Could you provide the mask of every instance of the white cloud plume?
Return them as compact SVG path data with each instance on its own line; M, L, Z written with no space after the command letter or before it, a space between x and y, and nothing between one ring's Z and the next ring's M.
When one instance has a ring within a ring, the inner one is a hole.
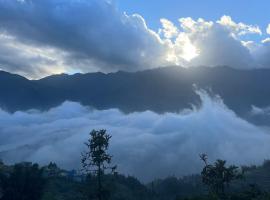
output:
M268 24L268 26L266 30L267 33L270 34L270 24Z
M251 114L254 115L270 115L270 107L263 108L255 107L257 106L252 106Z
M89 130L105 128L112 136L110 151L114 156L113 160L119 167L119 172L134 175L144 181L148 181L154 178L170 175L181 175L199 172L202 166L198 153L207 153L212 160L218 158L225 159L234 164L258 164L269 157L269 148L270 137L268 130L257 127L241 119L225 106L219 98L212 99L202 90L200 94L203 104L201 109L187 110L178 114L168 113L161 115L149 111L138 113L133 113L126 115L115 109L101 111L93 110L75 103L67 102L60 106L45 112L32 111L26 112L18 112L10 114L0 110L0 155L5 161L12 162L25 160L38 162L45 165L50 161L54 161L66 168L75 168L80 166L80 153L84 147L83 143L86 142Z
M162 25L163 28L161 29L160 30L161 33L163 33L165 38L170 39L178 35L178 28L170 21L164 18L163 17L160 21Z
M246 47L240 39L241 35L254 33L261 34L260 29L256 26L248 25L241 23L236 23L228 16L224 16L217 22L203 20L205 19L200 18L196 21L191 18L180 18L179 20L182 31L179 31L179 33L175 40L171 40L172 58L175 58L174 62L189 66L196 66L200 65L213 66L225 65L237 68L244 69L258 67L257 63L254 60L250 50ZM183 59L189 62L183 62Z
M241 22L239 23L234 22L230 16L223 15L220 20L219 20L216 22L228 28L233 33L237 35L255 34L263 35L262 34L262 32L258 26L250 25L245 24Z

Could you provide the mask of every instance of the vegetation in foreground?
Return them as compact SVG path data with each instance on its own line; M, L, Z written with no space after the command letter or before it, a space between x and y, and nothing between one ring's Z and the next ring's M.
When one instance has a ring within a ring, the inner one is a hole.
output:
M101 200L270 200L270 161L265 161L262 166L242 166L241 168L236 166L227 166L225 160L218 160L212 164L208 162L207 155L203 154L199 156L205 165L200 175L192 175L179 178L171 177L155 180L148 184L143 184L134 177L121 175L116 172L116 166L112 164L112 157L108 152L109 143L111 136L106 133L106 130L97 131L93 130L90 134L89 140L86 143L86 151L82 153L82 172L72 171L68 171L61 169L54 163L41 167L37 164L28 163L26 162L13 165L5 165L2 161L0 164L0 200L92 200L96 199Z

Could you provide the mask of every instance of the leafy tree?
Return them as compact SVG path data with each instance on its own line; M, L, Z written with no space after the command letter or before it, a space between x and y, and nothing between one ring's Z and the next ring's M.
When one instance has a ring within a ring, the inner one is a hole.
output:
M16 164L11 171L12 172L8 172L4 173L4 176L1 176L1 181L2 185L3 195L1 199L6 200L36 200L40 199L41 195L42 195L43 189L45 183L45 179L43 177L43 170L39 168L38 164L26 163L19 163L21 164Z
M207 159L207 155L205 154L201 154L203 155L200 155L201 160L205 163L205 167L203 169L201 173L202 178L202 182L209 187L210 191L211 194L215 196L220 198L225 197L225 186L229 187L230 183L234 180L241 179L243 174L239 172L238 167L233 165L226 167L226 161L224 160L218 160L213 164L208 164Z
M103 190L102 183L102 176L105 172L105 171L109 169L113 173L115 172L116 168L116 166L110 166L112 157L107 151L109 146L109 142L111 138L111 136L105 132L107 131L105 130L92 130L90 133L90 137L86 143L85 144L88 150L83 153L82 154L82 158L81 163L82 161L83 170L88 174L93 173L97 176L98 188L97 196L99 200L103 199L103 198L105 191Z
M59 176L61 171L58 167L56 163L50 162L48 166L47 165L46 170L48 177L55 177Z

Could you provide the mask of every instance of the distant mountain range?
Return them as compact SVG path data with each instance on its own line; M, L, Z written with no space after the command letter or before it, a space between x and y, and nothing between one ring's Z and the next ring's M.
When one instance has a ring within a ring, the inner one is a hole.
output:
M127 72L119 72L106 74L102 73L94 73L67 75L65 74L49 76L39 80L29 80L21 76L0 71L0 107L5 110L11 112L22 110L36 109L45 110L56 106L66 101L73 101L99 109L118 108L124 112L142 111L149 110L160 113L169 112L178 112L185 108L190 108L192 104L199 106L201 102L199 97L194 90L194 83L199 88L211 88L212 92L221 96L227 106L234 111L240 116L259 124L266 124L270 125L270 118L266 116L256 117L251 116L250 113L253 105L262 108L270 105L270 69L238 70L227 67L195 67L191 68L171 67L167 67L131 73Z

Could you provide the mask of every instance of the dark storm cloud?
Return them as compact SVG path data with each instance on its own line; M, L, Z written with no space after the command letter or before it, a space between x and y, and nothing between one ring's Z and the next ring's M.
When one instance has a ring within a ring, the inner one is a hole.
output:
M113 136L111 141L110 152L114 155L113 160L119 167L119 172L136 176L144 181L149 181L155 178L171 175L177 176L199 172L202 166L198 153L207 153L212 161L218 158L225 159L234 164L258 164L269 157L269 148L270 137L268 130L257 127L239 118L230 110L218 98L212 99L205 93L201 91L200 94L203 104L201 109L187 110L177 114L169 113L162 115L151 112L134 113L126 115L115 109L101 111L93 110L75 103L67 102L62 105L47 112L30 111L10 114L0 110L0 146L1 156L5 161L14 162L25 160L38 162L45 165L50 161L54 161L64 168L80 168L80 153L84 147L83 143L86 141L90 130L105 128Z

